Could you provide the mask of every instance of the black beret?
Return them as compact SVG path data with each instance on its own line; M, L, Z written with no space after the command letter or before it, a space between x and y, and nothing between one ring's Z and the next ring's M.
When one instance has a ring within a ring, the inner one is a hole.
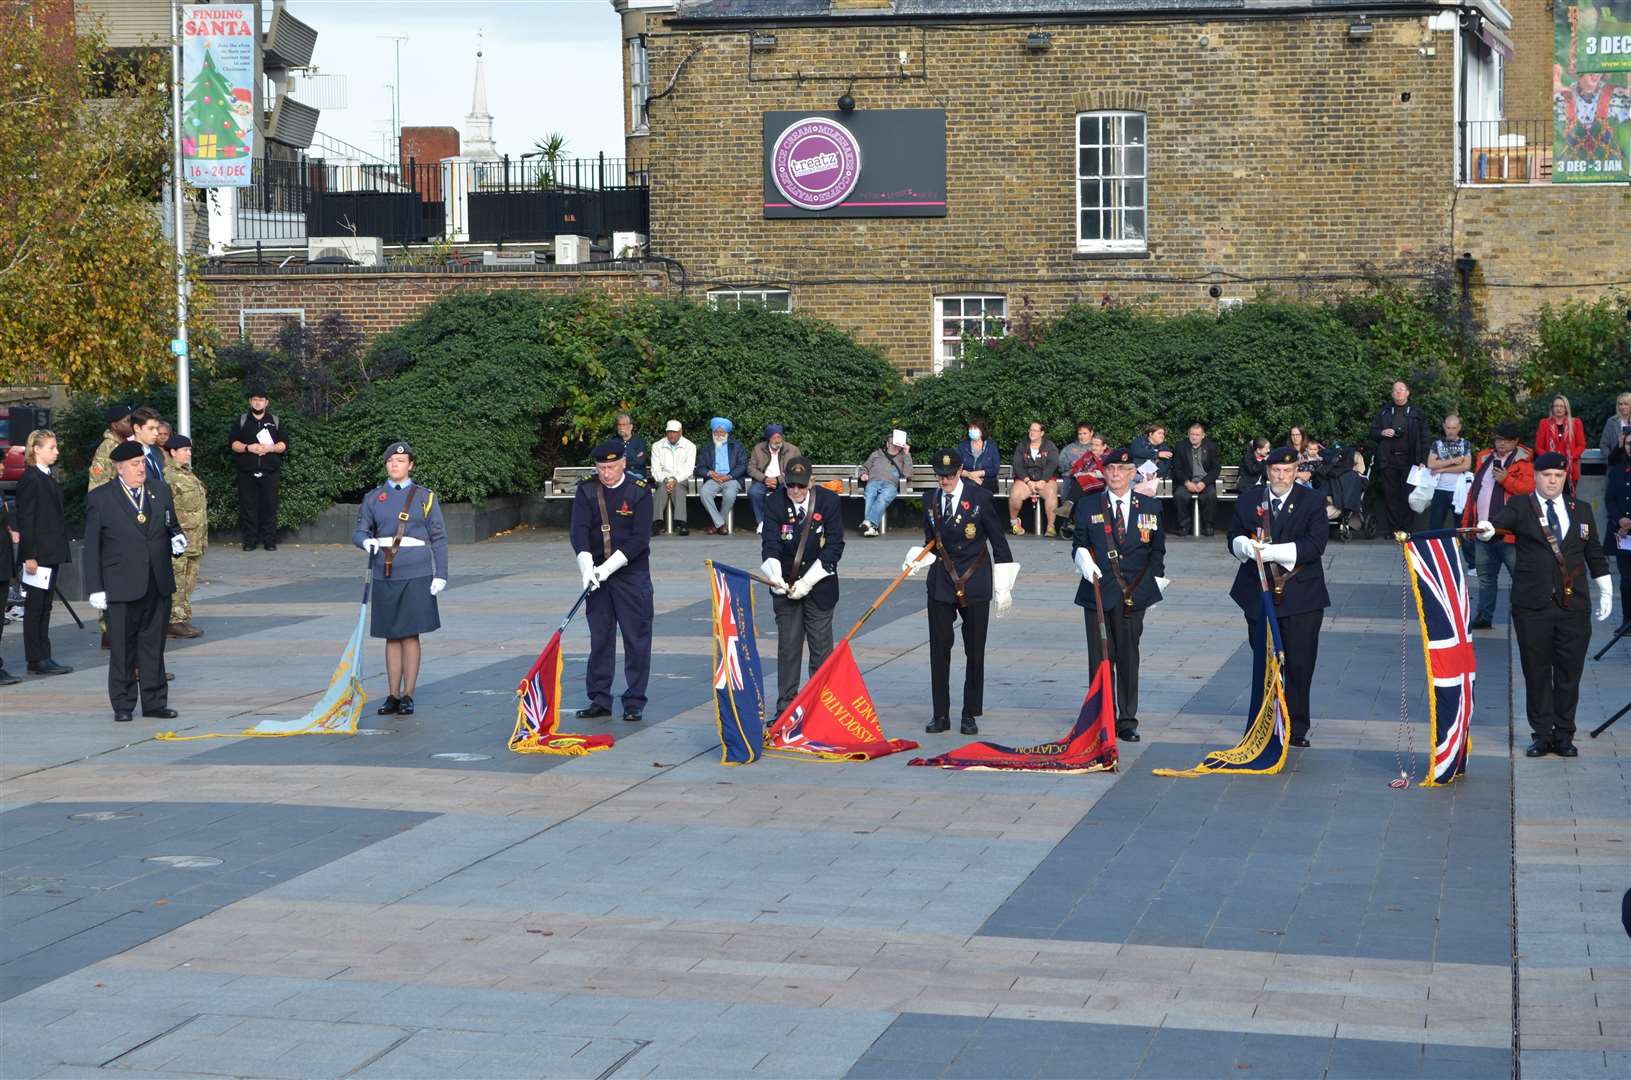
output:
M785 480L789 485L809 486L811 480L812 468L810 461L806 457L800 456L789 461L784 471Z
M933 472L938 476L955 476L960 472L962 465L960 456L956 451L943 449L935 452L932 461Z
M111 452L110 457L113 462L120 462L143 457L145 452L142 445L134 441L127 441L122 443Z
M591 451L591 460L596 464L615 462L625 458L625 449L622 439L606 439Z
M246 398L263 397L267 397L265 385L257 382L252 382L247 385L246 390Z
M192 447L192 443L189 437L177 433L171 435L166 444L165 449L173 451Z
M1133 456L1129 448L1122 447L1108 450L1101 464L1108 465L1113 464L1134 465Z
M109 425L127 418L134 412L134 406L128 403L113 403L108 406L105 413L106 421Z
M1548 470L1555 470L1568 471L1568 460L1566 456L1560 453L1550 452L1541 454L1535 458L1533 468L1536 473Z
M1283 446L1271 450L1265 460L1266 465L1296 464L1298 460L1298 452L1289 447Z
M415 456L412 446L404 441L399 440L393 442L386 447L383 458L388 461L390 457L399 454L406 454L412 461Z
M1504 439L1516 440L1521 438L1521 432L1519 426L1513 422L1510 421L1502 423L1495 428L1495 436Z

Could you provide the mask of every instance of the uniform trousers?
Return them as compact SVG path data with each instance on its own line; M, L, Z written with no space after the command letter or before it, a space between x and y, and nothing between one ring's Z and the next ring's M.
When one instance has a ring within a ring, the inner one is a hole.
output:
M134 712L138 703L138 687L135 671L140 671L139 702L144 712L167 707L167 685L164 658L165 633L171 597L160 592L151 570L147 590L140 599L133 601L109 601L106 613L111 654L108 672L109 697L114 712Z
M1320 630L1323 622L1323 609L1277 618L1284 650L1283 674L1291 737L1306 738L1310 728L1310 697L1312 681L1317 661ZM1246 621L1253 657L1252 696L1248 725L1255 719L1262 705L1266 659L1266 627L1261 620L1247 617Z
M276 543L279 475L277 471L263 472L258 478L251 471L238 472L239 512L242 541L246 544Z
M591 650L586 672L586 691L591 704L610 709L612 697L611 690L616 658L616 635L620 630L624 649L624 671L626 686L622 698L624 712L641 713L646 708L655 602L649 574L630 575L627 569L613 574L601 587L590 594L586 602L586 613L590 631Z
M950 718L949 689L951 654L956 619L961 615L965 663L965 674L961 717L978 718L983 712L984 654L990 615L990 601L968 601L966 607L931 599L927 603L930 640L931 679L934 718Z
M22 588L24 596L24 615L23 626L26 662L32 665L53 659L49 635L49 624L53 598L52 589L38 589L24 584ZM50 567L54 580L56 567ZM48 569L42 564L41 569Z
M1541 609L1512 609L1512 615L1526 687L1526 712L1534 737L1558 745L1572 744L1575 732L1575 716L1580 684L1591 635L1589 604L1582 589L1568 610L1553 603Z
M834 608L821 609L808 599L795 600L773 594L772 599L778 633L778 697L775 715L779 718L796 696L800 687L803 656L807 642L809 655L809 670L812 675L827 660L833 649L833 630Z
M1126 611L1123 604L1110 605L1106 613L1107 633L1114 676L1115 718L1118 735L1137 731L1137 715L1140 650L1144 610ZM1096 626L1097 612L1090 608L1084 608L1091 667L1096 671L1101 661L1099 637Z
M202 554L196 555L189 553L172 559L173 572L176 582L176 590L172 598L169 622L173 624L190 622L192 612L191 603L192 593L196 587Z

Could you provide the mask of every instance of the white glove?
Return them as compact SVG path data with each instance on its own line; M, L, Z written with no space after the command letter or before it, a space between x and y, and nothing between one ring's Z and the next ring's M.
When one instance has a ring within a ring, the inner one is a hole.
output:
M377 554L381 547L381 540L376 537L366 537L362 543L362 547L364 551L370 554Z
M599 587L599 582L595 575L595 568L592 556L587 552L581 552L576 555L576 560L582 580L582 587L591 591Z
M784 578L779 560L773 558L765 560L761 567L762 576L776 583L770 587L772 592L781 595L786 595L788 591L788 585Z
M628 560L626 555L621 551L614 551L612 555L594 568L593 573L597 586L602 585L615 573L627 564Z
M421 539L405 535L400 541L399 548L405 548L426 546L426 542ZM390 543L384 543L382 546L388 547Z
M1082 578L1089 583L1095 583L1101 579L1102 573L1086 547L1077 547L1072 558Z
M1021 566L1016 562L993 564L993 594L994 612L997 617L1003 617L1012 607L1012 591Z
M791 599L802 599L822 580L830 575L823 565L818 561L809 567L795 584L790 588L789 595Z
M434 597L444 590L447 584L446 578L433 577L430 587L430 595Z
M1495 536L1496 530L1492 523L1487 520L1482 520L1476 524L1478 539L1482 541L1487 541L1492 540Z
M108 607L107 595L105 591L93 592L87 599L91 607L99 611L106 611Z
M173 556L179 556L186 552L188 548L188 542L185 534L177 534L171 538L171 550Z
M1171 579L1165 577L1157 576L1155 579L1159 592L1163 595L1171 583Z
M1249 536L1242 535L1235 538L1231 545L1231 549L1237 559L1243 562L1251 562L1255 560L1257 551L1257 542Z
M923 555L924 549L921 545L909 548L902 566L902 570L908 571L908 576L914 576L919 571L933 564L937 558L934 554Z
M1612 604L1611 578L1608 574L1594 579L1594 583L1598 590L1598 602L1596 612L1596 621L1606 621L1610 616Z
M1265 560L1278 563L1285 569L1289 571L1295 567L1297 562L1297 551L1295 543L1271 543L1260 545Z

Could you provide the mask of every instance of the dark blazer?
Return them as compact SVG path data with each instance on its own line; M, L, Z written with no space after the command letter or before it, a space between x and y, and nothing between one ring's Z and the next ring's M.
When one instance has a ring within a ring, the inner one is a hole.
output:
M1611 458L1605 478L1605 537L1618 532L1618 522L1621 517L1631 517L1631 458L1622 456L1617 458ZM1619 547L1616 551L1622 556L1631 557L1631 552Z
M1158 477L1165 478L1172 476L1172 471L1176 455L1176 449L1172 444L1165 441L1159 445L1152 443L1147 435L1140 435L1132 440L1128 447L1136 464L1142 464L1147 461L1155 463ZM1163 458L1159 456L1162 451L1172 452L1175 457Z
M1113 517L1108 491L1079 498L1073 512L1074 524L1072 554L1079 548L1087 548L1101 571L1100 593L1107 610L1123 601L1123 591L1109 556L1112 546L1117 548L1120 575L1133 590L1133 608L1140 611L1160 601L1161 594L1155 579L1164 575L1165 533L1161 526L1162 507L1159 499L1135 493L1131 495L1131 512L1123 543L1117 547L1114 543ZM1093 608L1093 586L1084 579L1078 585L1074 603L1089 609Z
M1001 455L996 443L988 434L981 452L976 455L973 449L971 440L964 438L957 446L964 470L983 471L985 476L980 486L993 495L997 490L1001 461ZM965 478L965 486L969 483Z
M649 445L643 437L636 434L625 440L618 436L613 436L623 445L627 470L637 478L646 478L649 473Z
M649 554L652 535L653 503L651 491L646 481L626 475L619 487L604 490L612 549L623 553L628 563L618 576L628 573L628 579L649 575ZM570 540L575 553L589 553L597 565L606 558L600 509L600 483L597 476L580 481L575 490L570 527Z
M746 476L748 469L748 454L741 444L731 435L726 444L731 478L741 482ZM697 443L697 459L694 474L698 479L707 480L714 469L714 458L715 448L711 435Z
M1198 448L1192 446L1186 438L1172 448L1175 456L1171 460L1171 477L1176 490L1183 491L1181 485L1193 479L1192 461L1198 451L1206 485L1215 485L1221 471L1219 452L1215 442L1206 436Z
M1404 429L1401 433L1394 421L1394 406L1391 402L1376 413L1369 431L1370 439L1378 445L1378 465L1388 465L1388 447L1400 443L1409 464L1425 464L1428 448L1425 415L1418 406L1411 404L1402 407L1405 417L1403 423ZM1385 439L1381 432L1390 426L1397 432L1393 440Z
M838 601L837 565L843 553L844 537L842 510L839 495L828 489L816 486L810 489L810 527L799 566L794 568L793 558L798 549L800 527L796 525L796 514L792 501L780 485L767 497L761 541L761 560L776 559L780 562L784 579L791 585L818 559L829 573L810 592L807 599L819 609L832 609Z
M951 519L941 520L942 490L937 486L923 493L925 515L924 526L925 541L936 539L936 562L926 570L928 599L945 603L957 603L957 596L951 574L964 575L989 543L989 557L982 559L963 587L966 602L990 601L993 594L992 563L1013 562L1006 535L1006 515L999 513L992 497L983 487L964 480Z
M1542 610L1560 601L1563 588L1563 575L1543 534L1537 494L1512 498L1489 520L1497 528L1511 530L1514 535L1516 564L1512 575L1511 600L1513 610ZM1573 592L1568 605L1571 610L1587 611L1592 606L1588 579L1606 576L1609 572L1592 507L1587 501L1566 497L1562 498L1570 520L1564 536L1556 538L1565 563L1572 575L1570 583Z
M1252 449L1248 448L1241 462L1237 490L1243 494L1253 487L1266 481L1266 461L1258 459Z
M1238 500L1225 542L1232 554L1233 541L1239 536L1254 536L1260 526L1269 532L1269 541L1276 543L1294 542L1297 547L1297 563L1294 571L1284 584L1282 600L1276 607L1276 614L1287 616L1301 614L1329 607L1330 601L1324 577L1322 560L1329 534L1324 497L1303 484L1293 484L1278 524L1273 524L1268 484L1251 489ZM1250 619L1256 620L1261 608L1261 586L1255 561L1240 565L1229 595Z
M159 595L170 596L175 592L170 538L183 534L172 508L169 486L150 482L146 483L145 524L137 522L137 512L128 499L122 482L118 478L87 493L84 554L84 585L86 593L106 592L109 602L134 602L146 595L150 578L156 580Z
M24 561L31 559L44 566L59 566L70 562L70 556L62 491L55 479L34 466L29 466L17 484L17 513L14 524L20 536L16 558Z
M0 588L8 585L15 572L16 562L16 555L10 532L15 523L7 501L0 494Z

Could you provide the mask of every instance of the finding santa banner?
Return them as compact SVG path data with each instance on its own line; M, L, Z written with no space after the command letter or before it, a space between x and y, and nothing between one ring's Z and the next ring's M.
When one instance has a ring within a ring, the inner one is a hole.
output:
M767 752L837 761L863 761L919 747L914 741L887 738L882 731L878 715L854 659L848 638L838 643L827 661L816 671L764 739Z
M251 185L255 130L255 61L258 38L254 3L231 4L191 4L182 6L182 104L181 135L184 180L195 188L242 187Z

